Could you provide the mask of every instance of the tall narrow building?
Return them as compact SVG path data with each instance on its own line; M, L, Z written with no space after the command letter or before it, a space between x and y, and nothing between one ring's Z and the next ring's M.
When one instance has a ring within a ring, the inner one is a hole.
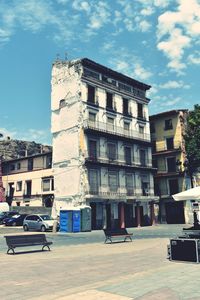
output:
M112 70L84 57L83 59L68 61L57 61L53 64L52 73L52 98L51 102L52 118L53 150L53 164L55 187L54 213L59 214L59 209L81 205L89 205L92 209L92 229L139 226L153 224L155 220L155 203L153 175L154 170L152 166L151 146L148 111L148 104L150 100L146 97L146 91L150 89L150 86Z
M150 116L151 134L153 146L153 164L157 169L157 174L155 174L155 193L160 197L160 221L163 223L190 223L192 216L192 210L190 201L174 201L172 195L183 191L187 189L191 188L190 178L187 174L187 160L184 137L186 126L186 122L188 111L189 110L184 109L180 110L173 110L167 111L154 115Z

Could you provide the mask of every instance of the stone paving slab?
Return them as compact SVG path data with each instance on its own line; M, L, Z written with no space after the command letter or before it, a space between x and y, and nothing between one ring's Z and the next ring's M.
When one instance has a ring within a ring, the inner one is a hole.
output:
M83 292L70 295L71 296L65 296L59 299L60 300L96 300L100 299L103 300L131 300L131 298L118 295L110 294L112 293L103 292L95 290L89 290L84 292Z
M154 300L158 299L165 300L175 300L179 299L188 300L195 300L200 299L200 264L170 262L166 259L168 239L158 239L151 239L135 240L132 242L108 244L98 243L73 245L58 247L52 245L52 251L40 252L34 252L12 255L7 255L4 253L0 253L0 272L1 286L0 299L7 300L65 300L83 299L92 300L104 299L113 300L127 300L131 299L144 300Z

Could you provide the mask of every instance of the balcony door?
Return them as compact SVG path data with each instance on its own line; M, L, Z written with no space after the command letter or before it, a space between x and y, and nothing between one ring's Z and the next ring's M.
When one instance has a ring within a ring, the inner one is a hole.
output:
M97 159L97 141L93 140L89 140L89 159L93 161L96 161Z
M118 189L118 173L115 171L109 171L108 178L108 182L110 191L112 192L116 192Z
M140 164L143 166L147 165L146 164L146 151L144 149L140 149Z
M124 149L125 160L126 164L131 165L131 161L132 163L131 158L131 147L129 146L125 146Z
M117 148L115 143L108 143L107 146L107 151L108 159L112 161L112 160L116 160L117 158Z
M131 174L126 174L126 178L125 176L126 180L126 185L127 195L131 196L132 194L133 196L133 175Z
M171 138L166 138L166 142L167 150L171 150L174 149L174 141L173 137L169 137Z
M172 195L178 193L179 191L178 179L170 179L168 180L169 188L169 194Z
M167 160L167 168L168 172L176 172L176 157L168 157Z
M90 189L90 193L95 195L98 194L98 188L99 190L98 181L98 170L94 169L90 169L89 172L89 179Z

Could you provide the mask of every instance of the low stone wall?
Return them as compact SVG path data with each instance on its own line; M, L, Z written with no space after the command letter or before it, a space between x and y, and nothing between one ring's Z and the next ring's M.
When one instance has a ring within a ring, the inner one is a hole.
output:
M16 211L22 214L46 214L51 215L51 212L52 208L42 207L37 207L33 206L35 207L26 206L22 207L18 206L12 206L11 208L10 206L10 211Z

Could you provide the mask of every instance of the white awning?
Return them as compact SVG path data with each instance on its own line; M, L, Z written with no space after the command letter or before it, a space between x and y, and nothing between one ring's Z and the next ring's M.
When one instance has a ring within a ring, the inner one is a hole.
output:
M172 197L173 197L175 201L192 200L196 200L196 201L200 200L200 186L194 188L172 195Z

